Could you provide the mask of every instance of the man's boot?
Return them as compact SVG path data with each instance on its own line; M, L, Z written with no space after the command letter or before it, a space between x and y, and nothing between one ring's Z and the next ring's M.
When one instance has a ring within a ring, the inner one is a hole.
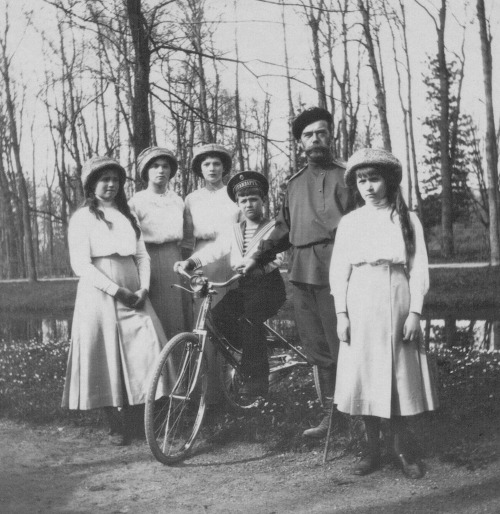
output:
M320 439L327 436L329 426L332 413L334 392L335 388L336 372L336 365L326 368L318 367L318 377L320 393L320 400L323 406L323 412L324 416L318 426L308 429L303 432L304 437Z

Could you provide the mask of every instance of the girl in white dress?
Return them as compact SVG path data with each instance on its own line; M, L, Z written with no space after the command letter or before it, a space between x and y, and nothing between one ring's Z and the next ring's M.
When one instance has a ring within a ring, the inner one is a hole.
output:
M429 286L427 257L422 227L416 215L408 211L399 187L403 175L400 161L387 151L367 148L358 151L348 160L345 180L347 185L358 190L366 205L343 217L338 228L330 268L331 289L335 299L340 346L334 403L340 412L363 416L367 440L367 451L354 469L354 474L364 475L378 468L380 464L380 449L379 438L381 418L391 419L394 436L394 450L396 459L406 475L415 479L423 476L423 467L406 440L404 426L406 417L436 409L438 404L433 380L429 370L420 327L420 317L424 298Z
M179 165L174 154L166 148L148 147L137 158L138 173L148 188L135 194L129 202L132 212L137 216L151 262L151 275L149 297L156 313L160 319L167 338L171 338L177 334L191 328L186 320L188 304L181 290L170 286L178 282L178 276L173 270L173 266L181 257L180 246L183 236L183 224L184 202L176 193L168 189L168 183L176 174Z
M187 196L185 200L184 238L182 244L184 251L183 258L188 258L193 251L197 252L203 249L210 252L216 245L215 241L220 234L231 231L234 223L238 222L239 214L239 207L229 199L223 178L230 173L232 164L232 157L230 153L224 146L217 144L207 144L197 148L194 153L192 161L192 173L205 180L205 187L194 191ZM212 404L218 403L222 397L218 377L220 365L213 347L208 344L207 351L209 370L209 385L207 397L207 403ZM230 263L229 255L204 267L204 274L210 281L221 282L226 281L233 273ZM213 297L212 308L221 300L228 289ZM194 307L198 310L199 302Z
M129 444L130 430L127 407L145 403L149 377L155 361L166 341L161 325L147 297L150 275L150 262L138 224L128 206L124 190L125 171L116 160L106 157L94 157L85 163L82 172L85 203L71 218L68 235L71 265L76 275L80 277L76 298L62 407L84 410L104 407L111 429L111 443L120 445Z

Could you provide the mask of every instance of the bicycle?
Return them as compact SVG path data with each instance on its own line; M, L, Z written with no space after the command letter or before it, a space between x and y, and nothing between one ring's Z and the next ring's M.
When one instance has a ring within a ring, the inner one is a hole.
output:
M208 338L223 357L223 364L219 379L227 402L232 409L245 410L257 407L265 400L261 397L253 398L240 393L241 386L249 377L244 375L240 366L241 350L225 338L213 323L211 315L212 298L217 293L217 289L227 287L237 281L242 275L236 275L221 283L211 282L201 275L190 275L180 270L181 274L189 279L190 290L183 288L203 300L193 331L178 334L168 342L159 356L148 390L145 408L145 429L147 442L155 458L163 464L174 464L186 458L193 449L196 438L202 426L206 406L205 401L207 389L207 364L204 352ZM265 328L267 332L268 348L272 349L279 346L299 356L301 360L295 360L288 352L269 356L270 366L270 386L276 383L298 366L308 365L305 355L266 323Z

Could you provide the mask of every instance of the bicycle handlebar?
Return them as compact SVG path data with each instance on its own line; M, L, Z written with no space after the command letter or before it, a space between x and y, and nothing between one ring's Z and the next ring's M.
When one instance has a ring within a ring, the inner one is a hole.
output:
M227 287L232 284L239 280L243 275L239 274L235 274L225 282L216 282L208 281L210 287L220 288ZM192 275L190 274L180 267L177 267L176 272L190 280L194 278L198 277L198 275ZM205 278L207 277L202 277Z

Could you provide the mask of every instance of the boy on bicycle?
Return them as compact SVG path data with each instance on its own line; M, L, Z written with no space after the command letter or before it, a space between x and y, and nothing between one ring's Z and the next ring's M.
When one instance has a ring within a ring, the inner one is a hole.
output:
M214 307L212 314L215 325L226 338L242 348L242 370L249 378L240 392L249 396L262 396L267 394L269 369L265 330L263 324L266 320L276 314L286 300L285 287L279 268L282 260L278 255L275 260L255 270L241 278L236 289L228 291L220 302ZM231 233L220 236L215 246L197 251L187 260L175 263L174 269L181 268L187 271L209 264L229 254L232 268L236 271L240 271L262 242L274 228L274 222L264 217L264 206L269 188L269 183L262 174L252 171L244 171L233 176L227 186L227 192L232 201L237 203L244 217L243 221L233 225Z

